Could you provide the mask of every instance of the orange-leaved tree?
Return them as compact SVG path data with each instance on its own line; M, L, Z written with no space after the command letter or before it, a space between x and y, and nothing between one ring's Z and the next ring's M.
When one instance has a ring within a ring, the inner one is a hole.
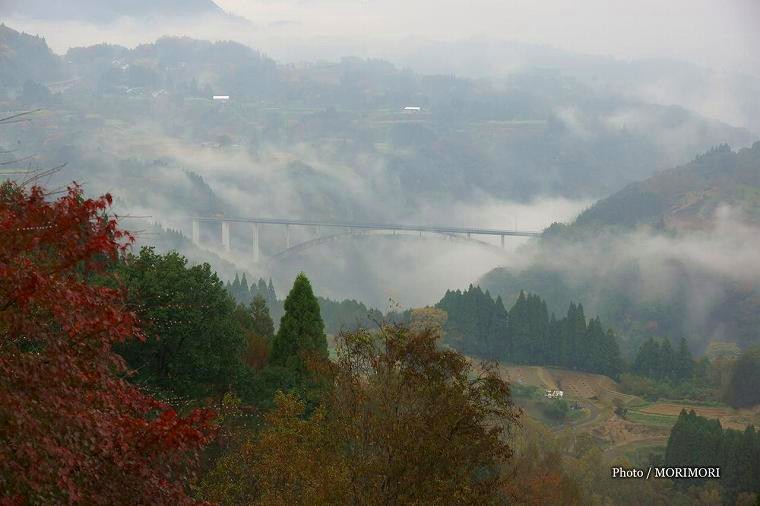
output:
M54 201L39 187L25 188L12 182L0 183L0 503L179 504L192 502L187 493L199 450L211 438L213 413L200 409L183 417L124 380L129 371L121 357L112 351L112 344L142 337L134 314L125 307L123 291L93 282L96 277L108 276L108 268L134 239L106 214L112 200L109 195L96 199L86 199L76 184Z

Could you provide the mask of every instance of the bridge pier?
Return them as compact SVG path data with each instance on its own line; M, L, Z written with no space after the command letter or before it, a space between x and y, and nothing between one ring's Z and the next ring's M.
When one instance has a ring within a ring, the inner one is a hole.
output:
M199 246L200 244L200 224L199 220L193 218L192 223L192 242L195 246Z
M254 223L252 227L252 236L253 258L253 262L258 263L261 259L260 236L260 224Z
M500 237L500 241L502 249L506 248L505 247L505 236L502 234Z
M286 245L286 249L289 249L290 247L290 226L286 224L285 227L285 233Z
M230 231L230 226L229 222L223 221L221 226L222 244L224 249L228 254L231 250Z

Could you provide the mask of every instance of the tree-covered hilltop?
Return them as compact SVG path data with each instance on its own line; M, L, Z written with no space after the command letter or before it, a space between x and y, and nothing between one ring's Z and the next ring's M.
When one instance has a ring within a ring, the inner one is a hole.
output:
M448 291L436 307L445 311L448 316L445 326L447 343L464 352L484 358L519 364L553 365L603 374L615 377L624 369L615 335L610 329L605 331L598 317L587 321L582 306L571 303L565 316L558 319L552 312L550 316L545 302L538 295L521 293L515 303L507 312L500 297L494 300L489 293L471 285L466 291Z
M550 311L560 311L572 300L579 301L617 329L627 339L620 344L631 358L642 342L651 337L667 335L675 339L686 338L694 353L703 351L711 340L730 340L745 348L759 341L760 290L757 281L757 264L752 264L760 222L760 145L760 141L751 147L734 151L723 145L706 152L684 166L660 172L648 179L631 185L596 204L580 215L574 223L551 225L537 242L522 252L527 260L519 270L502 267L489 272L479 281L482 286L508 303L515 301L521 290L533 291L545 297Z
M60 58L51 51L44 38L16 31L4 24L0 24L0 98L5 98L16 92L20 92L24 84L28 81L40 83L58 79L63 75L63 66Z
M721 206L730 206L742 212L748 220L760 224L760 141L751 147L735 151L725 144L716 147L696 157L692 162L676 168L660 172L642 182L634 183L595 204L579 216L568 230L572 237L574 228L596 231L604 227L628 228L647 225L667 230L692 229L703 229L712 225L716 210Z

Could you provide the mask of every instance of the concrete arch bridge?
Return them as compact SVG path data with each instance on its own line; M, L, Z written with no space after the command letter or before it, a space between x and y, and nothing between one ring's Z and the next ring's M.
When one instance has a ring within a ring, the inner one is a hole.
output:
M498 237L503 249L506 237L536 237L541 232L510 229L497 229L440 225L413 225L378 223L361 223L272 218L233 218L214 216L213 217L192 217L192 240L194 244L201 245L201 223L209 224L214 228L218 227L221 241L212 245L221 244L221 248L228 253L232 251L231 234L231 226L239 227L244 226L250 227L250 241L252 258L254 262L277 259L327 243L373 235L416 237L423 237L433 235L456 242L471 242L487 248L498 248L496 245L483 239L487 237ZM264 226L271 228L278 228L284 236L284 247L266 248L262 245L262 230ZM310 229L311 233L307 238L294 239L293 231L298 228ZM268 256L264 257L263 250L271 251Z

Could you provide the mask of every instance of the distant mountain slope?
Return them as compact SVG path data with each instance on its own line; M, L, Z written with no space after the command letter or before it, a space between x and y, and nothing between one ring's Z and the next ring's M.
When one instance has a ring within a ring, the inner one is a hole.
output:
M123 17L143 18L158 15L176 17L183 17L200 14L223 14L222 9L211 0L58 0L8 0L0 3L0 15L12 15L37 19L54 20L72 20L94 22L108 22Z
M44 38L19 32L8 27L0 23L0 91L13 87L19 86L29 79L42 82L54 79L61 75L61 63L59 58L54 55L46 43Z
M726 145L719 146L681 167L662 171L643 181L631 184L607 198L601 200L577 218L575 226L585 228L607 226L631 227L641 225L650 225L670 229L703 229L709 224L719 206L728 205L739 210L751 221L760 223L760 141L750 147L734 152Z
M579 300L591 312L600 316L623 335L623 349L631 356L643 339L653 336L688 339L696 352L704 351L711 341L728 341L746 347L760 342L760 254L760 145L758 141L752 147L734 151L724 145L709 151L683 166L660 172L641 182L635 183L598 202L569 225L556 224L545 231L541 239L523 250L520 266L494 269L480 280L481 287L511 303L522 289L543 294L552 311L562 311L571 300ZM722 206L730 207L733 212L719 212Z

